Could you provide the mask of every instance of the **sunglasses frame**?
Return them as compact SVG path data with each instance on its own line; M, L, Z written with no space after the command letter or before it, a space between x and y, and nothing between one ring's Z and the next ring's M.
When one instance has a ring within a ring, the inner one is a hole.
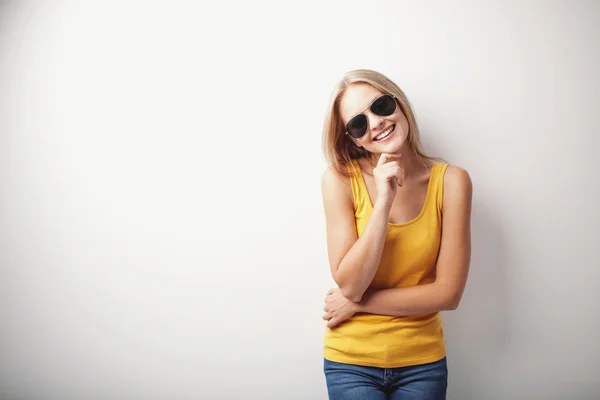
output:
M391 94L383 94L375 99L364 109L359 113L350 118L345 126L346 129L345 134L357 140L358 140L364 137L368 131L368 126L369 122L368 117L363 113L367 110L370 110L372 105L377 101L383 97L387 97L386 96L390 97L394 100L395 108L393 112L387 116L391 115L397 111L398 106L395 95ZM360 115L364 115L367 119L367 128L364 133L360 137L356 138L354 136L350 135L347 129L348 124L356 117ZM377 114L372 111L375 115L382 116Z

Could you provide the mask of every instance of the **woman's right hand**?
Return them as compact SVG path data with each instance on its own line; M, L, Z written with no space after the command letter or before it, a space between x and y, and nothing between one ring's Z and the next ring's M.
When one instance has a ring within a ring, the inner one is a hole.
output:
M383 206L391 208L392 205L399 186L402 186L403 178L403 172L398 160L402 155L396 154L382 153L378 161L377 166L373 169L373 173L376 186L377 194L376 202Z

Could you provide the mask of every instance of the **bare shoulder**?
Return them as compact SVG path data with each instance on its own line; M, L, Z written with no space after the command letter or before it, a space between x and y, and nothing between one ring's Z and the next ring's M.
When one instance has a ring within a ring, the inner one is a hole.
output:
M343 182L346 177L341 174L337 170L333 165L331 165L323 172L322 177L322 182L330 184L335 184L339 181Z
M323 197L330 198L352 200L352 187L351 187L349 174L341 174L332 164L323 172L321 181Z
M464 169L458 166L452 165L448 165L444 178L444 193L443 200L444 206L454 204L461 204L468 203L470 204L472 196L472 182L469 173Z
M454 165L448 165L445 173L444 182L444 186L460 187L464 188L472 185L471 179L469 173L464 169L458 166Z

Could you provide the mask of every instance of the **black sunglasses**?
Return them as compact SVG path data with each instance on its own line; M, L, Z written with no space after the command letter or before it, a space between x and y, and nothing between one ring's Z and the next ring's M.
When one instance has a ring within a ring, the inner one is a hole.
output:
M367 108L376 115L381 116L388 116L393 114L396 110L396 105L395 95L385 94L373 101ZM360 139L366 134L368 127L368 117L363 113L359 113L359 114L350 119L346 125L346 134L347 134L356 139Z

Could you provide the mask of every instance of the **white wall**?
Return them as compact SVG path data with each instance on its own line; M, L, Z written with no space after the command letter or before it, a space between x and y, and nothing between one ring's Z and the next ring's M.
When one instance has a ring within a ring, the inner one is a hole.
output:
M325 164L320 149L321 126L331 87L348 69L373 68L391 77L407 92L417 111L427 150L469 170L474 183L473 252L470 280L459 310L443 314L449 355L449 399L591 399L600 397L600 306L598 172L600 83L599 3L594 1L474 1L443 2L247 2L198 4L190 2L2 2L0 14L0 398L28 400L77 399L326 399L322 368L323 298L330 285L319 181Z

